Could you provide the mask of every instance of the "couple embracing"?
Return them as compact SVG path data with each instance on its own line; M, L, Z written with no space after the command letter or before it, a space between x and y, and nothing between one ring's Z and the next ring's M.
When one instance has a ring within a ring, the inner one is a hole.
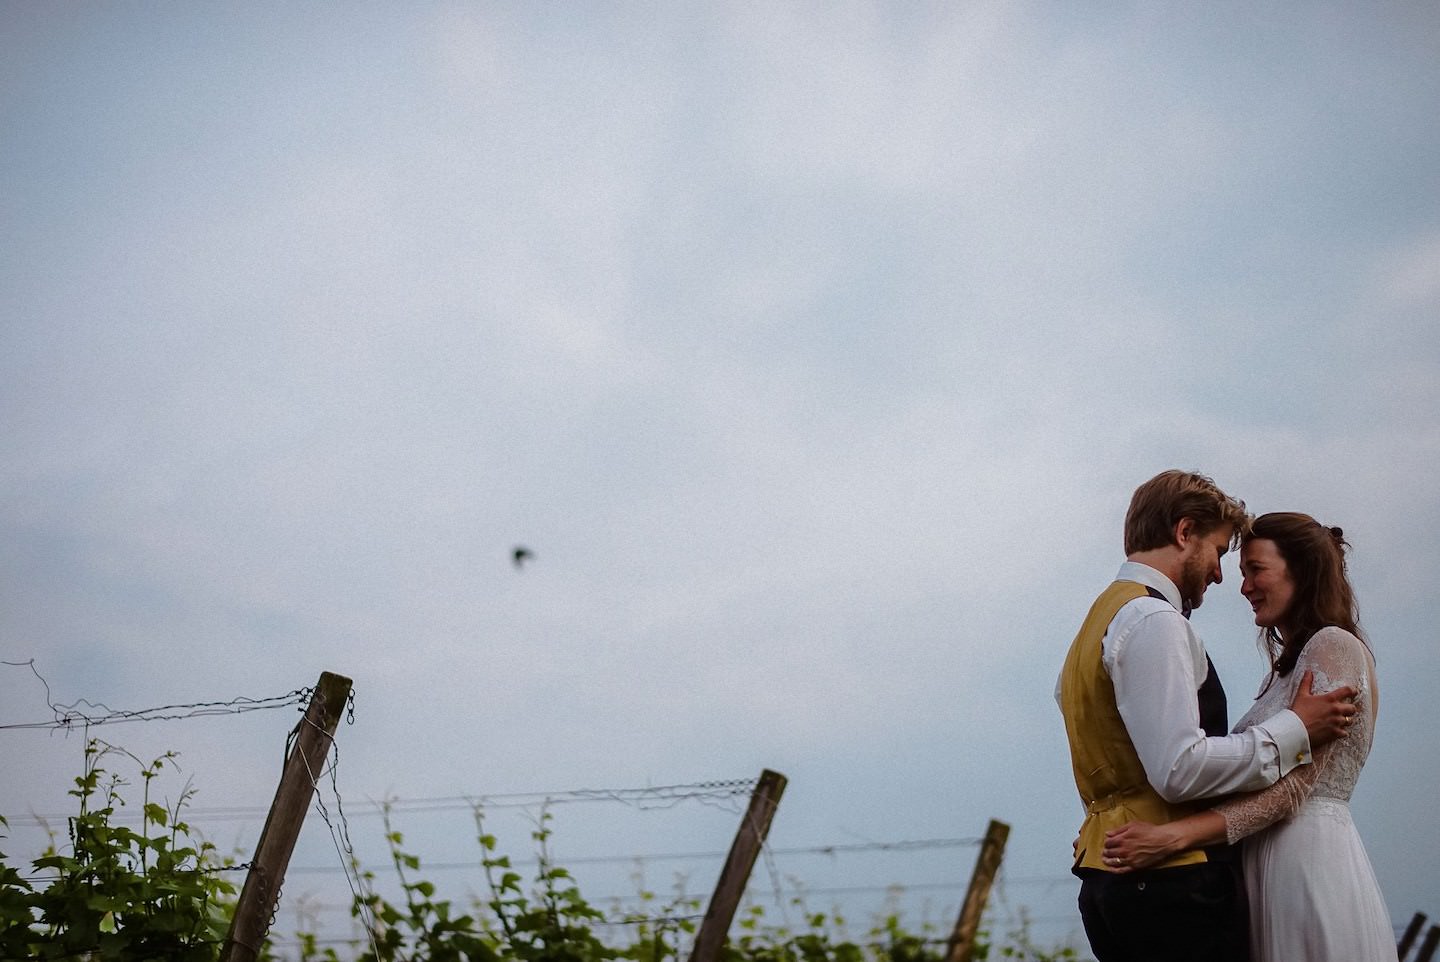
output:
M1370 748L1379 698L1372 655L1361 637L1345 565L1343 533L1300 513L1275 513L1251 519L1244 506L1202 475L1167 470L1136 489L1125 519L1125 564L1090 610L1066 657L1056 690L1068 734L1074 778L1086 811L1074 852L1082 919L1097 962L1162 962L1168 960L1283 962L1393 962L1397 958L1391 921L1350 815L1347 803ZM1272 664L1256 700L1230 734L1224 690L1188 618L1210 585L1222 581L1221 556L1239 545L1242 594L1251 604Z

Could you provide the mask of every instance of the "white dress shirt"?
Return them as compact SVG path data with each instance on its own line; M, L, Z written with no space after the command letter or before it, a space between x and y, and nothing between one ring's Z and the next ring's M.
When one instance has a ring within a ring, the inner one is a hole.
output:
M1298 716L1287 708L1240 733L1208 737L1200 726L1197 694L1209 671L1203 643L1180 612L1181 594L1168 577L1148 565L1126 561L1115 578L1159 590L1169 602L1146 595L1121 606L1102 640L1102 661L1114 687L1117 706L1152 787L1166 800L1173 803L1263 788L1312 758L1307 731Z

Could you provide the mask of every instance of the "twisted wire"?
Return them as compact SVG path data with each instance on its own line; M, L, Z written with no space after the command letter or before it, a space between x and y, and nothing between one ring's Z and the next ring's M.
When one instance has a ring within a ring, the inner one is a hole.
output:
M0 730L56 730L69 731L79 726L87 729L105 724L186 719L190 718L253 712L303 705L310 692L308 688L297 689L281 695L256 698L240 696L227 700L164 705L136 710L117 710L103 703L80 699L66 705L54 702L48 683L35 667L33 658L23 662L0 662L10 667L28 667L45 688L45 699L53 717L46 721L0 724Z

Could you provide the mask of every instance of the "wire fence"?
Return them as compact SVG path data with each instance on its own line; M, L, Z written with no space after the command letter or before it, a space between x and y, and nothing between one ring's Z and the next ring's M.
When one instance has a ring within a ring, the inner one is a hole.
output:
M359 923L360 935L318 938L318 945L358 945L381 928L369 911L377 899L371 875L361 871L351 836L351 819L371 817L421 816L458 812L507 811L530 813L564 805L607 802L642 812L671 809L689 802L714 807L738 816L757 785L756 778L724 779L674 784L352 800L343 800L340 788L340 752L330 736L324 767L308 773L313 789L312 808L329 833L334 862L292 866L287 874L290 878L344 876L349 901L316 900L307 893L293 901L298 911L316 918L322 913L345 911ZM799 880L809 873L793 871L795 860L884 854L901 855L973 848L983 841L978 836L920 838L761 848L772 897L788 929L787 905L809 898L887 897L933 894L957 905L968 883L960 878L905 883L810 886ZM29 669L44 688L49 720L0 724L0 731L44 730L74 732L112 724L171 721L281 709L305 710L315 690L303 687L278 695L180 703L130 710L84 700L59 705L32 660L0 664ZM675 925L698 921L702 916L674 910L687 900L678 897L667 909L633 893L592 898L591 903L611 905L614 912L594 918L597 926ZM712 849L576 855L564 859L566 866L643 866L653 863L717 864L728 852ZM268 814L266 806L186 806L185 815L189 822L254 821ZM68 819L68 812L10 816L10 825L42 827ZM481 859L426 862L426 872L480 871ZM1008 884L1052 887L1070 882L1069 876L1012 878ZM204 871L239 872L250 868L249 862L207 866ZM141 821L145 813L117 811L112 816L116 822ZM355 722L354 692L351 688L346 709L347 722ZM286 738L286 752L305 721L302 717ZM514 860L513 866L540 865L541 857ZM273 925L282 901L277 891L269 923ZM1003 871L996 891L1003 904L1006 880ZM56 877L41 873L26 877L41 884ZM752 881L751 888L758 892L765 885Z
M122 710L83 699L67 704L54 702L48 683L35 667L33 658L23 662L0 661L0 665L29 668L45 689L45 699L53 717L42 721L0 724L0 731L38 730L71 731L121 723L167 721L223 715L233 715L294 707L303 710L311 695L311 688L301 688L279 695L256 698L241 696L226 700L165 705L135 710Z

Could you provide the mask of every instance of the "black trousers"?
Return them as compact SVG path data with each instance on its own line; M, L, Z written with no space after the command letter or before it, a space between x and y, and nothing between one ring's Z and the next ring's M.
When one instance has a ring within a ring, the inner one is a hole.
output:
M1095 871L1083 872L1078 906L1096 962L1249 962L1247 900L1237 864L1212 860L1206 863L1118 875Z

